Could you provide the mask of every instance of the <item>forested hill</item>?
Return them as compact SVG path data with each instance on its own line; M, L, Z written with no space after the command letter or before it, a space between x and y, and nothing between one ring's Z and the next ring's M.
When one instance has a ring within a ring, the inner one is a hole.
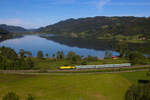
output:
M9 33L8 31L1 28L0 29L0 41L6 39L10 37L10 33L9 35L10 31Z
M13 26L4 24L0 24L0 28L6 30L10 32L27 32L27 30L21 27L17 26Z
M143 17L108 17L99 16L95 17L84 18L74 19L70 19L56 23L56 24L51 25L38 29L39 32L44 32L48 33L57 34L65 36L77 37L82 38L96 38L113 36L118 35L131 36L139 34L141 35L141 34L145 36L150 36L150 16L149 18Z

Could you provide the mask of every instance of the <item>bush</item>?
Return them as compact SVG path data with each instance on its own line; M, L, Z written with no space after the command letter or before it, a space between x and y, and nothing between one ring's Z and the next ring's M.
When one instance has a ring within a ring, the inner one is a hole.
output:
M41 59L42 57L43 59L43 52L42 51L38 51L37 53L37 57Z
M129 58L130 62L134 65L139 64L147 64L148 62L145 56L141 53L136 51L137 52L132 52L129 54Z
M140 84L136 86L134 85L132 85L127 92L125 96L125 100L150 100L150 84Z
M90 61L98 61L98 58L93 56L87 55L89 56L85 58L85 60Z
M19 98L15 93L11 92L9 92L9 93L5 95L2 99L3 100L19 100Z

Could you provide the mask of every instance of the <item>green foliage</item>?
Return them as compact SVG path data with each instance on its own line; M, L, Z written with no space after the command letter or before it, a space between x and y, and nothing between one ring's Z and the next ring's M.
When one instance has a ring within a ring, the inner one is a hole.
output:
M17 54L13 49L4 47L1 47L0 50L0 52L1 50L0 55L6 57L8 59L12 60L16 60L17 58Z
M125 96L125 100L150 100L150 84L146 84L142 85L140 84L136 86L134 85L132 85L127 92Z
M79 65L80 64L82 59L80 55L74 55L71 60L71 64Z
M89 56L85 58L85 60L90 61L98 61L98 58L93 56L87 55Z
M62 51L58 51L56 55L56 58L59 59L64 59L65 55L64 57L64 52Z
M55 58L56 55L54 54L52 54L52 58Z
M128 48L128 44L125 42L118 42L116 45L115 50L116 48L116 52L117 50L120 54L120 57L124 57L128 55L128 50L129 52Z
M71 51L69 51L66 57L66 59L70 60L77 54L75 52Z
M34 64L31 59L32 58L27 57L26 59L24 56L24 50L20 51L22 52L21 55L19 53L19 57L17 54L13 49L4 47L1 47L0 50L0 69L4 70L8 70L23 69L29 69L33 68Z
M2 99L3 100L19 100L19 97L13 92L9 92L9 93L5 95Z
M148 59L145 58L147 57L143 56L145 55L139 52L135 51L133 53L132 51L129 55L129 59L130 61L133 65L140 64L147 64L148 60Z
M48 59L49 55L47 52L45 55Z
M34 64L32 60L30 59L32 58L26 58L26 62L27 66L28 69L32 69L34 66Z
M111 51L105 51L105 58L112 58L112 54Z
M117 36L116 38L119 40L126 40L129 38L125 38L123 37L128 36L143 35L148 38L149 38L150 34L150 27L149 29L150 24L150 20L149 18L141 17L133 17L129 16L125 17L112 17L96 16L98 17L88 18L70 19L63 21L61 21L55 24L47 26L43 28L41 28L37 31L51 33L61 35L68 37L79 38L91 38L95 39L103 37L107 37L110 38L113 36Z
M37 53L37 57L41 59L43 58L43 52L42 51L38 51Z
M19 53L19 55L22 59L23 58L26 56L32 57L32 53L28 51L24 51L22 48Z

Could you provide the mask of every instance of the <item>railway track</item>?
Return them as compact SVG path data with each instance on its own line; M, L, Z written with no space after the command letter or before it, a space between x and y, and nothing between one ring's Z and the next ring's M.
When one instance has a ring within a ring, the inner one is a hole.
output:
M114 73L129 72L142 71L146 71L150 69L150 65L140 65L138 66L124 67L108 68L92 69L82 69L66 70L0 70L0 73L17 74L32 74L30 73L34 74L39 73L37 74L48 73Z

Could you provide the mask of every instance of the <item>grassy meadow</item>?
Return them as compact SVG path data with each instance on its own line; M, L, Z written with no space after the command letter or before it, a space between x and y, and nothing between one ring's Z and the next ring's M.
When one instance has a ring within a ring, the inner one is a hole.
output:
M32 62L33 61L35 65L34 64L34 69L44 69L55 70L59 68L60 66L67 65L72 65L69 61L65 59L57 60L49 58L37 59L39 58L32 58ZM106 59L94 61L89 61L88 60L87 65L95 65L110 64L115 64L128 63L129 61L125 59L121 58L117 59Z
M25 97L29 94L31 94L35 96L37 100L124 100L124 94L131 84L137 84L137 80L140 79L148 79L148 77L146 77L146 72L127 72L125 73L120 73L100 74L89 73L81 74L82 73L74 74L69 73L63 74L35 74L0 74L0 97L2 98L3 95L10 91L14 91L15 92L19 95L21 100L25 100Z

